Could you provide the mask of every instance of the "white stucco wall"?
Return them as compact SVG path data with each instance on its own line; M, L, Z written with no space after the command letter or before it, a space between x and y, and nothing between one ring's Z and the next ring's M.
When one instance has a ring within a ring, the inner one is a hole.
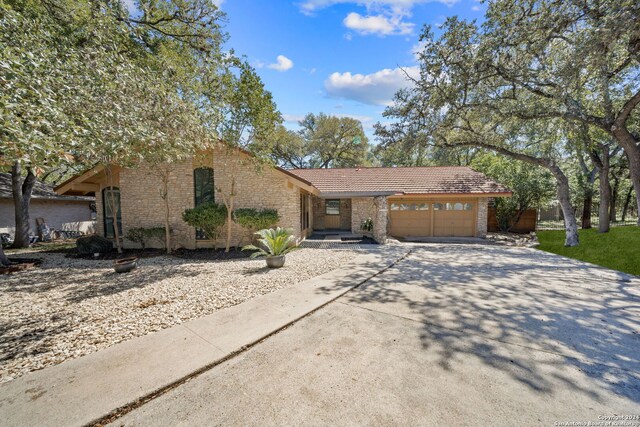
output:
M51 229L81 231L89 234L94 232L95 222L91 218L90 202L84 201L68 201L32 199L30 205L30 224L33 235L36 230L35 218L43 218L47 224ZM15 230L15 217L13 201L9 199L0 199L0 233L10 233L13 237Z

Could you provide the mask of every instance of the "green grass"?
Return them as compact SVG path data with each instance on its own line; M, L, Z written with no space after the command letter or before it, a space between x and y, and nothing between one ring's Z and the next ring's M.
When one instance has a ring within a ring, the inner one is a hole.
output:
M579 230L580 243L578 247L564 247L565 230L545 230L537 232L540 245L538 249L595 264L616 270L640 276L640 227L632 226L610 228L610 233L598 233L597 229Z

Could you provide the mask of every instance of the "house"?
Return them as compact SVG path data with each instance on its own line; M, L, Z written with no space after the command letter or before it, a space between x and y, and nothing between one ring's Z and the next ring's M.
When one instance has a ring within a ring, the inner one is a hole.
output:
M232 175L235 182L235 207L276 208L280 215L280 226L292 229L299 240L307 237L315 230L347 230L360 235L362 221L371 217L373 224L372 236L383 243L389 235L401 237L442 236L485 236L487 228L487 202L490 197L511 195L508 189L468 167L418 167L285 170L281 168L255 165L245 153L235 154L219 149L173 165L170 177L169 216L175 245L187 248L222 246L224 241L208 241L180 218L184 210L208 201L221 202L221 195L230 188ZM111 187L104 166L98 166L56 187L57 194L74 195L95 194L97 211L96 232L110 238L114 237L114 223L123 234L131 227L152 227L164 224L164 202L160 195L161 182L153 167L111 168ZM247 232L233 223L233 245L242 244ZM105 201L113 192L119 204L117 219L110 211ZM125 247L132 247L135 243L124 241ZM234 156L243 157L243 161L232 160Z
M56 193L51 185L36 180L32 193L30 204L30 228L33 235L37 234L36 218L43 218L48 227L55 230L78 231L89 234L94 232L95 214L95 200L93 196L77 195L61 195ZM15 212L12 192L11 173L0 173L0 233L8 233L13 236L15 235Z
M487 230L487 206L489 198L512 195L508 189L468 167L447 167L415 167L324 169L298 169L291 172L310 183L319 190L319 194L312 196L313 226L315 230L333 229L350 230L355 233L360 232L362 221L370 217L374 222L374 239L379 240L388 235L404 238L429 237L485 237Z

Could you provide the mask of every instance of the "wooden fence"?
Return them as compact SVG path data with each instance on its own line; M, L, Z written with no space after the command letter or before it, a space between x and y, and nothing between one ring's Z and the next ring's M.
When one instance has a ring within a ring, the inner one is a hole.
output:
M523 213L516 224L508 231L516 233L528 233L536 230L537 220L537 209L529 209ZM489 207L488 214L488 231L491 232L501 231L498 226L495 208L493 207Z

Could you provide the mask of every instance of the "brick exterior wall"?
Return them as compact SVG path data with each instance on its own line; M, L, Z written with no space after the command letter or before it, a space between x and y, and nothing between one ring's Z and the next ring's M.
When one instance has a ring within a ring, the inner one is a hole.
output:
M360 229L362 221L368 218L376 219L376 209L374 203L374 199L371 197L357 197L352 199L352 205L351 228L353 234L362 234L372 236L373 232L366 232Z
M477 204L478 208L477 215L477 237L485 238L487 234L488 218L488 198L479 198Z
M388 200L386 196L378 196L374 198L374 203L376 211L376 216L373 218L374 222L373 238L380 244L385 244L387 241L388 210Z
M184 210L194 206L193 171L192 161L187 161L173 164L167 168L163 167L140 167L133 169L126 169L121 172L119 185L120 187L123 237L130 228L141 227L164 227L165 221L165 201L161 198L162 182L162 176L160 171L168 171L169 185L168 199L169 205L169 222L172 233L172 248L178 248L182 247L191 249L195 248L195 230L182 221L181 215ZM124 247L136 247L135 243L125 240ZM162 247L159 242L150 242L150 246Z
M312 199L313 227L316 230L325 230L327 227L325 221L325 199L313 196ZM343 230L348 230L352 229L352 199L340 199L340 223L339 228Z
M238 156L221 150L213 157L214 180L215 186L221 189L222 193L216 192L216 202L223 203L223 194L229 194L232 180L230 176L235 175L236 181L234 208L264 208L277 209L280 217L279 226L291 229L299 239L301 235L300 225L300 188L293 184L287 176L276 170L266 166L261 167L250 162L247 156L243 156L239 164ZM232 244L247 244L250 237L246 230L234 223L232 225L233 235ZM221 239L216 242L217 247L224 247L225 239ZM200 241L199 246L205 244ZM226 233L226 228L222 231Z
M222 190L222 193L216 191L216 202L223 203L223 194L228 194L231 182L231 174L235 174L236 182L234 208L270 208L277 209L280 216L279 226L292 229L296 236L300 236L300 188L293 184L293 180L282 173L267 166L257 167L244 154L240 159L237 155L219 149L215 154L202 153L190 161L172 164L172 170L169 176L169 196L170 224L172 231L172 246L192 249L198 247L212 247L214 242L208 241L196 241L195 230L182 221L182 214L185 209L194 207L194 185L193 170L198 167L206 166L214 168L214 185ZM159 168L138 167L133 169L124 169L114 179L114 185L120 187L121 197L121 209L123 236L129 228L164 226L165 208L164 202L160 195L162 184L161 176L155 171ZM232 246L247 244L250 236L246 230L232 222ZM96 232L104 236L102 192L96 196L97 213ZM216 247L225 247L226 223L222 230L222 237L215 242ZM136 247L135 243L124 240L124 247ZM108 185L104 184L101 189Z

